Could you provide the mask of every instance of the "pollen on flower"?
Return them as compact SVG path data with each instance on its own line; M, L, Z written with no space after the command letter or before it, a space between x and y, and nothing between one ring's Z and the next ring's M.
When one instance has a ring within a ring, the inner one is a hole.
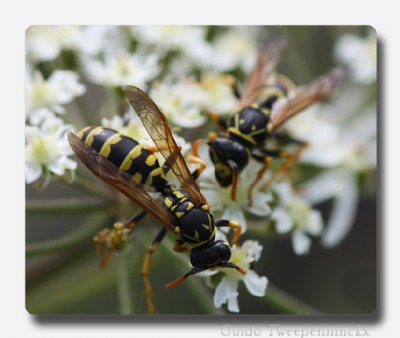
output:
M28 145L26 151L26 155L27 161L38 164L48 164L53 162L57 159L59 150L56 140L53 136L49 135L42 135L32 140Z

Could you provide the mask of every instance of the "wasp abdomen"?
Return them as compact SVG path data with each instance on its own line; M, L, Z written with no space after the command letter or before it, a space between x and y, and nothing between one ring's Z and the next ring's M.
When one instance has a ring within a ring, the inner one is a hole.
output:
M133 139L122 134L112 129L103 127L87 127L77 133L78 137L102 156L106 158L113 164L121 170L128 173L132 178L135 183L147 185L153 187L158 191L163 191L166 183L164 173L160 166L156 156L144 146Z

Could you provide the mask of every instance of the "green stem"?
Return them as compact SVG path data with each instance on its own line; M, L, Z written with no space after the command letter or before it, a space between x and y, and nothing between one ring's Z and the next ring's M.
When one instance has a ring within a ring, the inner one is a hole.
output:
M98 212L90 215L77 230L63 237L38 243L30 244L26 245L26 257L31 257L33 256L51 253L58 252L69 249L80 243L81 243L92 237L99 229L104 222L106 218L106 214Z
M98 304L96 298L100 297L115 285L115 269L112 265L104 269L100 269L93 258L93 253L80 258L79 264L71 265L62 270L62 272L55 274L35 287L28 289L26 295L26 308L30 313L35 314L53 315L56 314L84 314L86 310L82 310L82 306L84 307L89 304ZM98 307L95 312L116 312L113 308L110 309Z
M309 315L321 315L324 313L319 310L307 304L295 297L289 294L275 286L269 283L267 289L265 297L262 298L267 304L275 309L281 313L286 314Z
M120 314L125 315L129 315L134 314L134 306L133 287L134 289L133 280L131 277L131 267L129 254L125 254L119 257L118 256L117 276L118 298L119 310Z
M85 211L102 208L104 203L97 199L91 198L80 198L73 197L69 198L51 199L28 200L26 203L26 212L51 212L53 213L68 212Z
M95 182L79 175L79 172L77 172L76 178L74 182L74 186L75 186L94 196L99 197L103 199L110 199L113 195L107 187L102 186L99 182Z

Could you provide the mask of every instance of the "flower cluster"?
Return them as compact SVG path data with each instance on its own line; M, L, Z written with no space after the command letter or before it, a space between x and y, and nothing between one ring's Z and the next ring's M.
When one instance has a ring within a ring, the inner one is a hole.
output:
M136 115L121 94L120 86L130 84L143 89L156 102L171 124L175 139L184 155L189 154L195 137L206 137L197 130L205 130L211 113L227 118L236 111L238 100L232 90L232 75L242 79L253 68L259 47L257 41L261 29L256 27L218 27L154 26L120 27L105 26L77 27L71 26L49 27L29 27L26 38L26 183L43 188L54 178L73 183L78 163L69 157L74 154L67 141L67 133L85 126L98 124L112 128L147 145L154 145ZM281 236L291 238L294 253L301 256L310 253L313 239L320 237L323 245L330 247L337 245L352 228L359 192L364 188L358 184L361 175L370 175L376 166L376 102L370 99L376 84L376 38L371 34L366 37L346 35L338 40L334 52L337 62L347 69L348 77L339 96L328 103L314 105L285 124L283 131L292 137L308 143L295 166L296 180L283 175L266 189L262 188L273 174L273 169L269 170L252 186L263 165L252 159L238 177L236 200L232 200L230 187L224 188L219 185L214 175L215 169L205 146L200 147L201 156L208 165L199 179L199 186L217 216L237 222L242 225L242 233L250 236L263 228ZM242 243L233 246L231 261L248 272L243 276L232 269L222 268L200 274L214 290L214 303L217 308L225 304L230 312L239 312L238 297L238 285L242 281L251 295L263 297L267 291L268 280L266 276L257 276L253 263L260 259L263 247L261 242L248 239ZM317 208L319 203L332 200L332 208L328 219L324 219ZM225 239L228 234L219 230L217 236ZM112 232L107 232L104 236L112 239ZM111 248L111 240L102 241ZM125 236L123 241L128 242L131 236Z

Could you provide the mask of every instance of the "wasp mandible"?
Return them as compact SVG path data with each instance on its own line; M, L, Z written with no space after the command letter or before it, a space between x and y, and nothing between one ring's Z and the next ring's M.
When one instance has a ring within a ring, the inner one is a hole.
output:
M284 39L276 39L269 43L259 52L255 66L249 75L240 94L236 80L232 80L230 84L239 100L238 109L227 122L214 113L209 114L217 126L219 133L210 133L208 140L196 140L193 144L193 155L199 157L198 147L202 143L206 143L209 147L210 157L215 167L215 177L222 187L231 187L231 199L236 200L236 188L239 173L245 168L251 158L263 164L248 190L248 201L251 206L252 191L268 170L273 158L281 158L285 161L260 189L264 190L281 174L291 168L307 145L306 143L279 132L279 128L289 119L309 106L316 102L326 99L332 95L343 78L343 73L341 69L336 68L310 83L300 87L296 87L291 80L282 75L273 73L283 51L287 47ZM297 150L292 153L279 149L266 149L266 141L273 139L298 145Z
M130 229L144 217L147 212L154 216L163 226L156 236L147 251L142 268L147 306L150 313L155 313L155 307L152 298L152 290L148 275L150 268L150 259L169 230L176 238L174 250L178 252L190 252L190 261L192 269L171 283L165 285L169 288L182 282L189 276L211 268L221 267L236 269L239 273L246 274L244 270L230 261L231 253L230 245L225 241L215 239L217 228L222 227L234 228L234 234L231 244L236 243L241 233L241 227L238 223L224 219L215 220L210 208L195 182L205 166L200 167L191 173L174 139L166 118L153 101L141 90L133 86L124 86L123 90L129 101L143 123L156 147L147 147L128 137L112 129L103 127L87 127L81 130L77 134L69 133L68 138L74 152L90 171L103 181L113 186L143 209L135 215L126 223L116 223L113 230L117 239L120 229ZM165 178L169 169L175 174L181 186L177 187ZM111 247L100 264L104 266L109 259L115 247ZM161 166L154 152L161 152L166 162ZM159 199L153 197L146 190L152 190L158 193Z

